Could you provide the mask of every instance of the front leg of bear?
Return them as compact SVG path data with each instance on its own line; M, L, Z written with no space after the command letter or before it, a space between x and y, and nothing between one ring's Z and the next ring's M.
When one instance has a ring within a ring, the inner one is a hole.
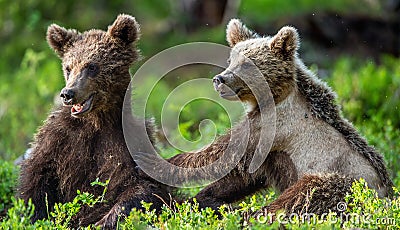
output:
M201 208L210 207L216 211L221 205L233 203L242 199L249 195L253 194L259 190L268 188L272 186L278 190L278 192L282 192L296 181L298 177L295 166L290 157L286 152L275 151L269 153L268 157L259 169L254 173L249 173L246 166L247 162L240 161L237 166L229 174L217 181L207 186L196 195L196 200L198 201ZM220 148L221 143L226 143L226 139L229 139L228 134L220 138L207 148L201 151L193 153L181 153L167 160L177 166L185 168L196 168L206 166L218 159L224 152L225 148ZM252 155L254 151L249 151L245 154ZM182 177L186 175L176 175Z
M159 184L155 184L152 182L145 180L139 185L132 187L121 194L116 203L104 217L96 223L96 226L100 226L105 229L115 229L120 221L129 215L133 208L140 210L145 211L142 205L142 202L151 203L151 208L156 208L157 211L159 211L161 206L167 201L166 193L160 193L160 191L165 191L166 189L163 185Z
M26 201L27 203L30 198L35 208L34 216L32 217L32 221L41 220L39 219L47 218L50 214L46 211L51 211L55 203L59 202L58 180L56 176L51 163L49 162L31 162L34 160L28 159L30 167L23 167L21 170L21 175L20 179L22 186L18 189L19 197Z
M45 121L48 125L41 128L35 137L36 139L36 143L41 143L32 146L33 149L31 155L21 164L20 181L16 194L26 202L28 202L30 198L35 207L35 209L32 221L41 220L39 219L47 218L52 210L55 203L63 201L60 198L61 193L60 188L60 181L57 174L56 165L56 160L59 146L54 144L49 140L48 136L62 137L63 133L53 127L55 119L52 115ZM62 138L57 138L58 142L62 140Z

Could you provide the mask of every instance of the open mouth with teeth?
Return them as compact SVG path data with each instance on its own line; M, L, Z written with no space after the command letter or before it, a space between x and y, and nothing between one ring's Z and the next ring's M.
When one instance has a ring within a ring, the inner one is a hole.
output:
M94 96L95 95L91 95L89 98L81 103L75 104L72 105L71 110L71 115L76 117L77 116L85 113L90 111L92 108L92 104Z

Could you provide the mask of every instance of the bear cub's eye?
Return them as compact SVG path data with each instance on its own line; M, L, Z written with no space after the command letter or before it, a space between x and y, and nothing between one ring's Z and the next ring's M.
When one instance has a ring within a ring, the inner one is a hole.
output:
M89 63L86 68L88 72L88 75L94 77L92 76L96 76L98 74L99 70L99 66L97 64L93 63Z
M70 66L66 66L65 69L65 74L67 78L68 78L71 72L71 70Z
M241 67L244 69L248 69L254 65L252 62L246 61L242 63Z

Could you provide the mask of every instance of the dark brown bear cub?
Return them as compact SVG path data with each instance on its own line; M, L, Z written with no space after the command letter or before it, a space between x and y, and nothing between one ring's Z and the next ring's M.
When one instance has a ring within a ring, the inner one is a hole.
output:
M162 202L160 198L165 200L169 197L166 188L160 184L155 183L139 177L134 169L136 165L129 152L123 135L122 114L124 97L130 81L129 66L138 59L138 51L134 45L139 38L139 25L132 16L120 14L107 31L97 30L91 30L81 33L75 30L67 29L54 24L49 26L47 33L47 41L61 59L66 84L60 93L63 103L63 107L58 107L50 114L45 123L36 134L31 157L24 162L21 169L20 186L18 192L20 197L27 201L31 198L35 208L33 221L45 218L52 209L55 203L72 201L77 194L77 190L86 191L98 196L102 195L103 187L91 185L98 177L100 181L110 180L105 197L106 202L99 204L93 208L83 207L73 222L73 227L95 224L108 228L114 228L119 215L128 215L132 208L141 208L141 201L154 203L152 208L160 209ZM142 140L148 139L146 129L138 128L140 120L130 117L127 122L132 127L123 127L133 129L136 135L130 140L139 152L145 152L153 146L147 145Z

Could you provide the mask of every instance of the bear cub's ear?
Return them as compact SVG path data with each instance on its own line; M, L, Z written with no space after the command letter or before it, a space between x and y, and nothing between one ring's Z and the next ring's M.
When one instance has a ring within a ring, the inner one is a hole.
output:
M107 33L112 37L117 39L122 42L129 45L130 44L138 40L140 36L140 27L138 23L136 22L135 18L129 15L124 14L120 14L111 26L109 26L108 31Z
M250 30L238 19L231 19L227 26L226 35L226 39L230 46L231 47L235 46L238 42L244 41L251 38L257 37L257 36L254 32Z
M286 26L281 28L277 34L273 37L272 36L272 40L270 44L270 48L271 50L274 54L283 58L290 58L294 56L299 46L299 36L296 29L290 26Z
M68 30L55 24L53 24L48 27L46 39L51 48L62 58L64 54L67 50L72 41L79 36L79 32L75 30Z

